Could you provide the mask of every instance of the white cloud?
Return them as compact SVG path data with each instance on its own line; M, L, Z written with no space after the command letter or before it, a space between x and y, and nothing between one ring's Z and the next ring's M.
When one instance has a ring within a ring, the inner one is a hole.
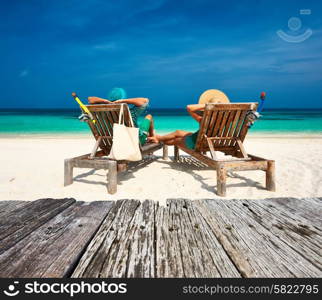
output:
M94 46L94 49L103 50L112 50L116 49L116 44L113 42L109 42L111 43L99 44Z
M26 69L22 70L19 74L19 77L25 77L29 75L29 71Z

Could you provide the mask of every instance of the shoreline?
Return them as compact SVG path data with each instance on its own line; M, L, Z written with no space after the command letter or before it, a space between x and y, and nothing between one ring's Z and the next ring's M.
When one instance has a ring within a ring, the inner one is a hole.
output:
M63 133L50 133L26 133L22 134L6 133L0 133L0 139L84 139L93 138L91 132L87 132ZM246 139L262 138L266 139L267 138L274 138L281 139L285 138L296 139L322 139L322 131L319 133L305 132L253 132L248 134ZM161 131L157 134L167 134L171 131Z

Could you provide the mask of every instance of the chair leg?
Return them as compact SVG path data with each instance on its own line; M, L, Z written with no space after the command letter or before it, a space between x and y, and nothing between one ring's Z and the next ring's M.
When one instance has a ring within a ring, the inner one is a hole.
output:
M168 158L168 146L164 144L163 147L163 158L164 160L168 160L169 156Z
M179 152L179 148L176 146L174 146L174 160L178 162L179 160L179 155L180 157Z
M109 194L115 194L117 191L117 162L112 160L108 161L108 165L107 184L107 190Z
M72 160L70 159L65 159L64 162L64 186L65 186L69 185L73 183L73 169Z
M223 164L219 164L216 171L217 171L217 194L220 196L226 196L226 185L227 171L224 165Z
M275 174L275 161L267 161L266 179L266 189L270 191L276 191Z
M123 172L125 172L127 169L127 164L125 163L117 163L117 171L118 173Z

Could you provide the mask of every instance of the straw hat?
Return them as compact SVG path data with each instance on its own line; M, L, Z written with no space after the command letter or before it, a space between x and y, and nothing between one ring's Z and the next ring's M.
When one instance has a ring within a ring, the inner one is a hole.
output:
M209 89L202 93L202 94L199 99L199 104L203 104L212 103L216 104L217 103L230 103L230 101L229 99L222 91L214 89Z

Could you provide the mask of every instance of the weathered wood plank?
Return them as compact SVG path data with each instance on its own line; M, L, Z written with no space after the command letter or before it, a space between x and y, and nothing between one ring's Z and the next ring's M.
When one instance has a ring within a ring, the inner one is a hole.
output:
M319 229L316 225L315 227L305 218L275 206L264 200L250 201L245 200L242 203L247 210L249 218L254 218L259 223L282 240L291 248L313 264L322 271L322 225Z
M201 213L232 260L244 277L318 277L322 275L321 271L300 255L289 246L264 227L254 219L250 218L242 201L237 202L231 201L209 200L201 200L193 202Z
M269 205L277 206L284 210L286 210L292 213L303 217L314 226L322 227L322 198L305 198L301 199L293 198L269 198L262 201L265 202L269 202Z
M136 200L129 201L125 200L119 200L114 204L97 233L92 240L72 275L72 277L120 277L125 277L127 272L127 261L117 260L120 257L118 252L123 243L127 244L124 237L129 235L133 230L130 225L140 204L140 202Z
M203 265L203 273L197 277L241 277L241 275L230 259L206 222L198 210L193 206L193 201L185 200L186 207L188 219L187 217L186 222L191 224L191 227L194 231L194 236L198 249L201 249Z
M105 244L104 247L110 248L107 254L106 252L101 258L103 262L101 269L100 277L110 277L147 278L155 277L154 270L154 257L155 253L154 244L154 202L146 200L141 205L137 206L132 218L128 224L126 230L118 232L117 238L109 245ZM134 201L127 200L128 203Z
M177 275L175 273L170 277L185 277L189 276L193 277L193 263L186 238L184 236L182 227L180 223L180 214L178 210L177 206L175 202L169 202L169 200L167 204L167 208L169 211L169 228L171 241L172 255L173 257L172 262L178 265L174 269L178 271ZM181 263L175 262L174 259L178 260L182 260Z
M7 205L11 207L0 221L0 248L4 249L0 255L0 277L58 277L69 276L74 269L73 277L245 277L322 277L322 198L300 199L279 198L259 200L205 200L193 201L182 199L168 200L168 207L160 207L153 201L124 200L115 202L74 203L74 199L46 199L22 203L13 201L0 203L0 210Z
M172 249L174 244L170 238L169 231L169 211L166 207L160 206L157 209L155 217L156 239L156 246L155 250L156 262L156 277L180 277L171 274L183 274L182 260L179 258L177 259L173 257L172 253L173 253Z
M157 277L195 277L199 278L208 277L240 277L239 273L210 229L208 225L198 211L194 207L191 201L180 199L168 200L168 208L159 207L157 212L156 221L156 273Z
M1 201L0 202L0 218L1 218L8 214L12 211L29 203L30 203L30 201L26 201L8 200L3 200Z
M128 236L129 243L128 254L125 248L119 253L123 253L120 260L127 259L128 260L126 277L135 278L151 278L155 277L155 240L154 242L155 234L155 225L154 221L155 217L155 212L157 205L154 201L150 201L146 200L141 204L137 210L131 226L133 233Z
M15 245L0 255L0 277L39 277L50 278L54 277L59 278L67 276L71 271L100 225L106 215L111 207L113 203L100 201L98 202L77 202L69 207L41 226Z
M67 199L40 199L29 203L10 212L0 219L0 254L7 250L25 237L33 231L48 221L62 211L75 202L75 199L65 198Z

